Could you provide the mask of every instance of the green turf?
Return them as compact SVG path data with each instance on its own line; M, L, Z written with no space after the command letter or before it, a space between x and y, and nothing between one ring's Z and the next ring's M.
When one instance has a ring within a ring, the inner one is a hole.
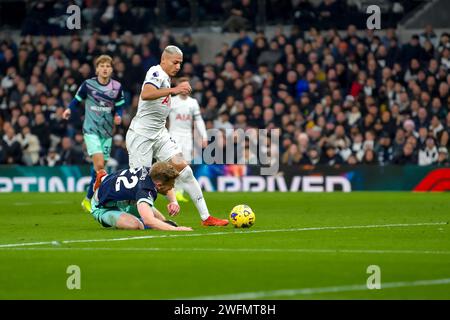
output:
M181 224L194 227L193 236L187 237L188 233L150 231L125 231L105 229L80 208L82 194L0 194L2 206L0 213L0 245L52 241L124 238L153 235L157 238L111 241L63 243L58 245L46 244L0 249L0 299L178 299L202 297L236 297L231 294L267 292L260 298L275 299L450 299L450 283L416 286L383 288L383 284L442 279L450 279L450 228L448 224L413 226L409 224L449 222L450 218L450 194L392 193L311 194L301 193L211 193L205 195L212 213L224 218L233 206L245 202L256 212L256 224L250 229L200 227L198 216L191 203L182 207L182 214L175 219ZM366 270L369 265L378 265L381 269L381 290L343 290L344 286L354 285L365 286L368 276ZM69 265L78 265L81 270L81 290L67 290L66 283L68 276L66 270ZM294 291L285 295L273 295L273 291L289 289L323 288L337 287L336 291L316 292ZM408 224L403 226L367 228L336 228L313 230L291 230L301 228L382 225L388 224ZM159 199L157 205L164 210L165 200ZM277 232L254 232L277 229ZM180 237L160 237L172 234Z

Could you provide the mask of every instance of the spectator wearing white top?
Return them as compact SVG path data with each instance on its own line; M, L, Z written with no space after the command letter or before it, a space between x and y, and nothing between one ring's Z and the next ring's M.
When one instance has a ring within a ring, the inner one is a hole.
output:
M429 137L426 141L426 144L425 148L419 151L418 160L418 164L421 166L431 165L436 163L438 160L438 149L435 144L435 142L433 138Z

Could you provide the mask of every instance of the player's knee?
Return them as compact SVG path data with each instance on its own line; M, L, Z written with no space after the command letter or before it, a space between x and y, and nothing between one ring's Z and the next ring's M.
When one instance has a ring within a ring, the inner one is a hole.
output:
M177 171L181 172L188 164L181 154L178 154L176 155L170 159L170 163Z
M130 216L127 214L122 214L118 220L116 224L117 228L121 229L136 230L143 229L144 227L142 223L139 220L134 217Z
M127 222L128 228L129 229L135 230L139 230L139 229L143 228L143 227L142 223L138 220L130 217Z
M144 228L144 226L142 222L137 219L135 221L135 226L134 226L136 230L143 230Z
M194 179L195 179L193 172L190 166L188 165L187 165L180 171L179 178L182 181L188 181Z

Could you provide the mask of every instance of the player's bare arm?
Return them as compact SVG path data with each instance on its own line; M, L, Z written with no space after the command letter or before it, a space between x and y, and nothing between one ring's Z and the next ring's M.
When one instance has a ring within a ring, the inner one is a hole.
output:
M152 207L148 203L142 202L137 205L138 211L145 225L151 228L156 230L175 231L192 231L192 228L183 226L175 227L164 222L156 217Z
M141 99L144 100L153 100L170 95L181 94L188 94L192 91L191 87L188 82L183 82L173 88L163 88L159 89L152 85L153 84L148 84L144 85L144 86L141 93Z
M174 190L172 187L172 189L168 191L166 197L169 202L167 206L167 209L170 216L174 216L178 214L180 210L180 207L176 199L176 195Z

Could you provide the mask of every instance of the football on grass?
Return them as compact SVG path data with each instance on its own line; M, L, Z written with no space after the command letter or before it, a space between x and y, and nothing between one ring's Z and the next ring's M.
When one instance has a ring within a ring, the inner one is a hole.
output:
M255 214L251 208L247 205L243 204L242 205L238 205L233 208L230 213L230 222L237 228L248 228L252 226L255 222Z

